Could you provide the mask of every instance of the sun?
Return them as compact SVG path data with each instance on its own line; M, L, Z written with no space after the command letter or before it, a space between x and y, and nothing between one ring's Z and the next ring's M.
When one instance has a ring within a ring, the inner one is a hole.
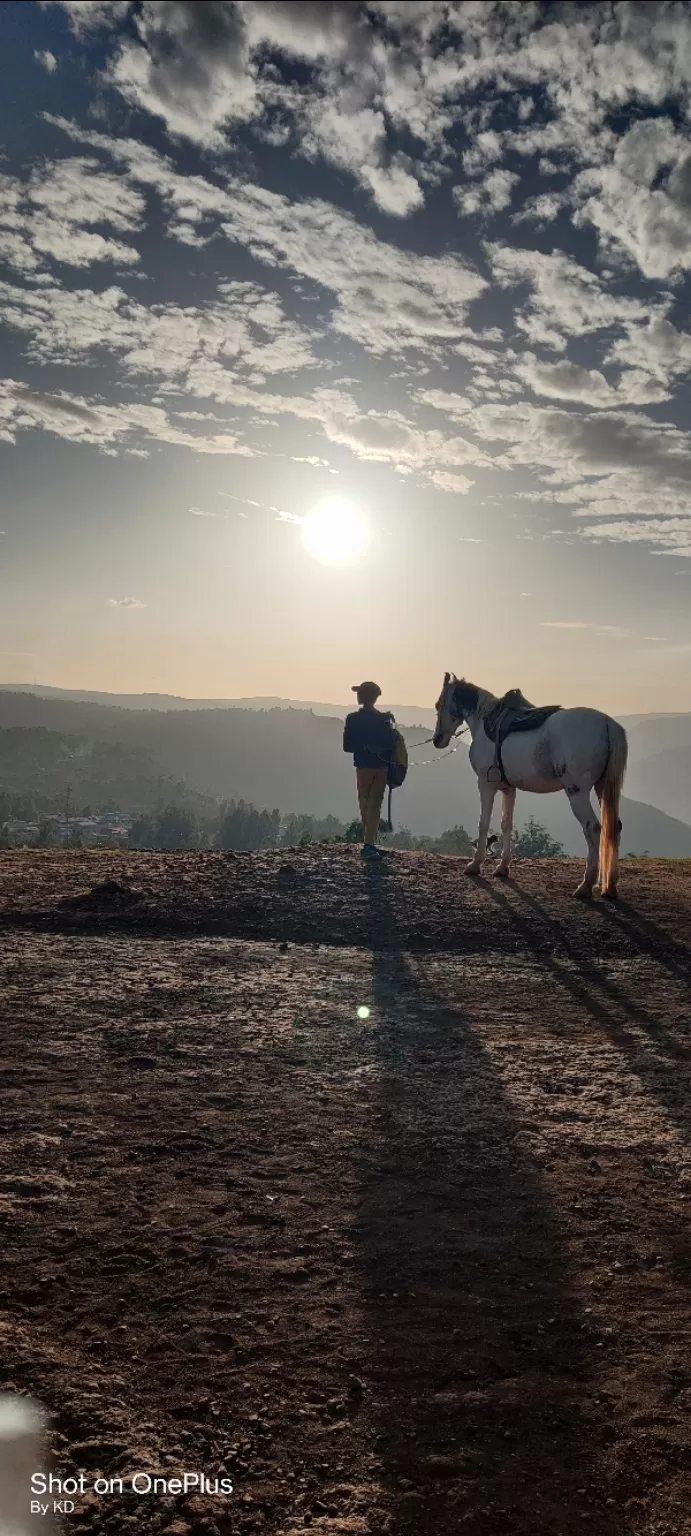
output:
M346 500L331 499L319 505L304 521L302 536L304 545L310 555L322 564L335 565L353 564L363 555L370 541L370 530L365 520L356 508Z

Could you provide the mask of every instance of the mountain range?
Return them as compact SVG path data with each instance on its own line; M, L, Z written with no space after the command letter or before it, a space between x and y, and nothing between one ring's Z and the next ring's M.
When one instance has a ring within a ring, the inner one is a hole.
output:
M356 812L352 764L342 751L341 728L344 706L307 705L300 701L189 701L163 695L142 695L136 709L123 701L136 696L99 694L94 698L79 691L0 686L0 781L6 784L9 763L14 785L31 770L33 783L81 784L87 771L90 800L97 801L99 779L123 809L148 805L163 794L201 804L224 798L243 798L263 807L350 819ZM622 852L691 857L691 715L629 716L630 765L622 814L624 828ZM405 731L412 761L408 779L394 797L394 821L415 833L436 836L459 822L474 833L478 817L477 781L467 761L467 746L460 742L454 754L438 754L424 741L435 713L410 707L393 711ZM521 827L532 814L574 855L583 852L582 834L563 795L539 796L518 795L516 820ZM403 714L418 715L417 729L403 720ZM63 739L48 744L45 732Z

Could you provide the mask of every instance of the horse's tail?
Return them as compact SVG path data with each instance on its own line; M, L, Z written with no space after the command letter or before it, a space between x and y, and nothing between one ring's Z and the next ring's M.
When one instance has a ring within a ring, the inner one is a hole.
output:
M605 770L596 787L601 800L600 875L600 887L602 895L611 897L616 895L619 847L621 831L619 812L622 787L627 764L628 746L626 732L617 722L608 717L607 728L609 747Z

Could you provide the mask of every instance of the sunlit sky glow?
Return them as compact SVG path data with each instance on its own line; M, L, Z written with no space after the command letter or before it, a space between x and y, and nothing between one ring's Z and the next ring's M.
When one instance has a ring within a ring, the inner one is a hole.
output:
M387 699L431 706L447 667L497 689L520 685L532 697L599 704L618 712L691 708L691 440L688 385L691 366L691 7L674 3L548 5L389 0L304 3L68 0L0 6L0 341L0 582L0 680L213 697L264 694L347 702L353 677L376 675Z
M303 542L308 552L321 563L339 566L352 564L363 558L370 542L370 529L361 511L350 503L341 499L333 498L319 504L306 516L303 528Z

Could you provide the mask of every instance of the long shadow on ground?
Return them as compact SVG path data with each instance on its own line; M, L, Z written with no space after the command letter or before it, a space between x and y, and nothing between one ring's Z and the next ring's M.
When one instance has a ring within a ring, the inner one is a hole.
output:
M452 1007L436 993L437 971L450 963L446 956L412 959L397 950L386 868L376 867L369 873L371 910L383 943L373 956L373 1052L379 1076L378 1125L372 1128L372 1151L363 1168L359 1237L365 1300L373 1343L372 1377L381 1426L378 1451L395 1498L391 1536L449 1536L467 1528L475 1536L497 1536L497 1532L550 1536L583 1529L584 1520L596 1520L599 1536L612 1536L622 1528L610 1507L587 1433L587 1400L593 1376L557 1221L541 1177L522 1141L522 1128L508 1102L497 1071L459 1001Z
M591 914L594 922L609 930L619 924L634 951L634 957L657 968L656 984L646 989L646 995L654 1000L654 1006L644 1005L635 992L635 970L629 975L613 966L610 959L600 964L578 939L578 931L570 938L563 924L556 924L541 902L511 881L513 901L505 891L489 890L494 903L517 929L527 949L532 951L561 988L565 989L622 1055L646 1091L661 1105L691 1146L691 1019L687 977L691 975L691 953L627 905L623 912L598 903Z

